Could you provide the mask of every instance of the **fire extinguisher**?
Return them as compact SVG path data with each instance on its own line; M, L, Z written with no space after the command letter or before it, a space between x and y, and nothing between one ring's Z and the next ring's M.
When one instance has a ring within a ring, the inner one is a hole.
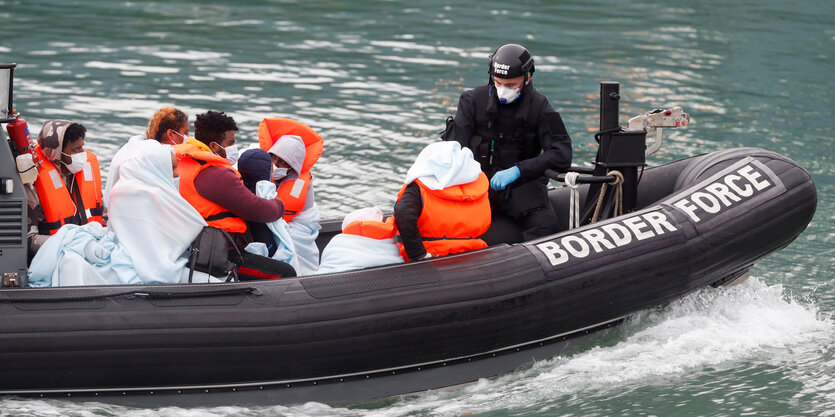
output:
M31 184L38 178L38 170L37 168L40 164L36 149L34 144L31 140L31 135L25 120L20 118L20 114L14 110L15 121L7 124L7 129L11 142L16 163L21 179L24 184Z
M34 145L31 140L31 135L26 120L19 117L21 113L14 111L15 121L7 124L7 131L14 144L13 151L16 157L28 151L32 156L34 163L37 164L38 160Z

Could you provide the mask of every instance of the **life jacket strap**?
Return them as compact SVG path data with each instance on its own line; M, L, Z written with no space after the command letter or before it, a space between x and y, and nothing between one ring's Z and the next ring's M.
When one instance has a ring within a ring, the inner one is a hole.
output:
M101 203L97 202L95 207L88 209L85 210L85 213L88 219L92 217L99 216L103 216L103 211L104 211L103 207Z
M38 229L40 234L50 234L54 231L59 229L65 224L75 224L75 216L73 215L53 222L49 222L43 221L38 223Z
M224 211L209 216L204 218L207 222L220 220L223 219L232 217L236 217L232 212L228 211Z
M421 236L421 241L429 241L452 240L467 240L478 239L475 237L427 237ZM395 239L396 243L404 243L402 239L400 234L396 234Z

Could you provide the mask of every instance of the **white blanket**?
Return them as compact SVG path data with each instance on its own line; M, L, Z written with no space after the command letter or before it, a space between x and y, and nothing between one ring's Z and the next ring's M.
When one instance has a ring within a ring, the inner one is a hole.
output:
M166 283L177 282L181 271L186 265L185 252L206 223L202 217L179 193L172 174L171 159L172 148L152 140L145 140L135 145L137 149L130 159L120 166L118 180L111 189L108 226L115 234L121 247L129 254L140 281L144 283Z
M103 200L104 206L109 207L110 190L112 189L113 184L118 181L120 174L119 170L122 164L131 158L134 153L140 148L134 145L147 140L144 134L140 134L129 138L127 143L118 150L111 160L108 173L106 185L103 194Z
M171 164L171 147L154 141L142 141L132 145L131 156L118 167L119 175L110 192L110 210L109 230L103 228L97 223L90 223L82 226L66 225L46 241L33 260L29 275L30 285L35 286L172 283L187 282L186 252L193 240L206 224L197 211L181 197L175 185Z
M290 235L294 244L296 253L298 257L299 266L296 270L298 276L315 274L319 266L319 250L316 241L321 228L320 221L320 213L317 205L315 203L310 207L304 209L288 223Z
M317 273L321 274L353 270L358 269L400 263L404 262L394 238L384 239L375 239L363 236L342 233L334 236L322 252L322 260Z
M291 235L289 225L282 217L276 221L267 224L267 226L272 233L277 248L272 258L289 264L296 270L298 275L299 267L299 258ZM273 199L277 197L276 185L269 181L259 181L256 185L256 195L262 198L269 199ZM268 250L265 244L260 242L252 242L244 249L248 252L262 256L268 257Z
M111 268L111 255L116 246L115 235L96 222L92 222L83 226L73 225L65 225L49 238L37 253L29 268L29 285L33 287L47 287L89 285L100 285L115 284L116 275ZM109 280L114 277L114 281Z
M469 148L462 148L458 142L452 141L432 143L424 148L408 171L404 180L404 184L409 184L419 178L423 184L434 191L457 185L469 183L476 180L481 172L480 164L474 160L472 152Z
M286 262L294 267L298 276L315 274L319 265L319 252L316 242L321 227L318 206L314 203L309 207L304 209L288 223L282 219L267 224L268 228L272 231L278 248L272 258ZM275 198L277 194L275 184L268 181L259 181L256 185L256 195L263 198ZM248 247L250 252L260 254L254 246Z

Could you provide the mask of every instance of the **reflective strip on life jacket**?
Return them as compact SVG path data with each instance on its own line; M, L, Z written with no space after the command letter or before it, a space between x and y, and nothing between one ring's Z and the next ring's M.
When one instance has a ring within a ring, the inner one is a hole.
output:
M231 233L244 233L247 229L245 221L235 215L225 208L201 196L196 190L194 180L201 171L209 166L216 166L226 169L231 169L240 177L239 173L233 169L226 159L207 151L199 150L200 148L190 144L184 144L174 148L179 158L178 168L180 176L179 190L184 199L190 203L207 222L209 226L223 229Z
M489 183L484 173L480 173L475 181L438 190L430 190L419 180L414 180L420 188L423 205L417 224L426 251L436 256L442 256L453 253L458 253L487 247L486 243L478 237L484 234L490 226L491 214L487 191ZM402 243L398 243L404 260L409 260ZM397 197L398 201L402 197L407 185L404 185Z
M277 198L281 200L284 205L285 210L283 218L286 222L290 222L294 218L302 211L305 205L312 176L309 171L299 175L298 179L284 181L277 188Z
M281 136L288 135L300 136L305 145L305 158L297 179L286 181L278 185L277 190L278 198L284 203L285 209L284 221L289 222L304 209L312 177L310 171L321 155L323 148L323 138L307 125L295 120L284 118L265 118L260 122L258 134L259 147L267 152Z
M82 224L94 221L103 224L103 211L100 170L97 158L93 153L85 150L87 157L87 163L83 169L74 175L76 185L81 198L80 204L76 199L77 195L68 189L58 168L44 157L40 145L36 145L36 151L41 164L38 168L39 175L35 182L35 187L46 219L38 224L39 233L52 235L65 224Z

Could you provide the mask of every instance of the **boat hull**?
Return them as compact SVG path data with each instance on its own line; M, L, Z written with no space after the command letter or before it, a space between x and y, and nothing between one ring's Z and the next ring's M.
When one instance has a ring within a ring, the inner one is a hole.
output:
M760 149L742 148L695 157L646 170L639 187L638 211L523 244L493 246L479 251L413 263L343 273L260 282L155 286L18 289L0 291L0 313L6 319L0 329L0 394L67 397L135 404L271 404L309 401L338 402L363 400L460 384L500 374L565 351L583 341L590 333L612 326L636 311L662 304L709 285L733 281L759 259L787 245L802 232L814 214L818 196L808 173L788 158ZM557 208L568 206L566 189L553 190L550 198ZM333 224L324 226L323 243L332 234Z

